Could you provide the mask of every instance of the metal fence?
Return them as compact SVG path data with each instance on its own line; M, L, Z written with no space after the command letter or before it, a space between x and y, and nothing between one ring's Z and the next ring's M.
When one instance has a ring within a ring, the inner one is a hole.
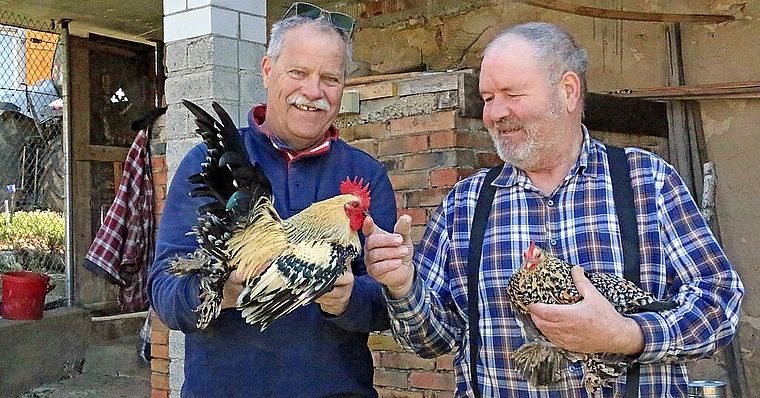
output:
M60 34L53 22L45 23L24 18L7 11L0 11L0 203L2 210L0 221L0 272L27 270L47 273L58 287L46 296L50 307L65 302L65 220L64 186L65 168L63 148L63 102L61 98L61 87L64 76L60 73L63 56L59 43Z

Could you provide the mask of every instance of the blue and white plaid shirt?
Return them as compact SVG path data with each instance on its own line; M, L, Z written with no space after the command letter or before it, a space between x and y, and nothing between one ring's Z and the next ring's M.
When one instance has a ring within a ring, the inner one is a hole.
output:
M511 354L525 342L506 295L507 281L522 262L522 254L532 240L555 256L581 266L588 271L623 275L623 257L605 145L590 138L584 127L584 143L577 163L554 193L546 197L532 184L524 172L507 164L493 183L497 188L484 239L479 284L479 301L481 342L477 367L481 392L483 397L586 397L579 363L570 366L558 384L549 388L537 388L530 385L517 373L510 359ZM673 299L680 304L678 308L667 312L629 315L642 327L646 347L640 357L640 397L668 397L685 396L688 382L685 361L710 355L728 343L736 331L744 288L675 169L656 155L639 149L627 148L637 211L638 231L641 243L641 284L656 297ZM481 171L458 183L436 211L415 251L414 262L418 272L411 296L400 300L389 300L393 333L400 344L424 357L433 357L456 350L455 367L458 397L472 396L469 366L469 340L467 322L467 266L470 231L476 202L485 174ZM623 397L626 376L621 376L613 386L600 390L604 397Z

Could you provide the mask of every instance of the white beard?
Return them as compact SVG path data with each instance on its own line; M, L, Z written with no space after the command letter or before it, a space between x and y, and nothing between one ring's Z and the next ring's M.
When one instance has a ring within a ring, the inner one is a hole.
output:
M523 170L531 171L539 168L542 163L546 161L541 155L545 150L554 148L563 139L561 135L548 131L552 124L561 117L561 108L557 97L552 97L545 113L537 121L530 123L524 123L514 118L504 118L496 122L489 131L497 153L501 160ZM524 131L524 140L518 142L519 138L503 137L499 135L499 131L511 131L520 129Z

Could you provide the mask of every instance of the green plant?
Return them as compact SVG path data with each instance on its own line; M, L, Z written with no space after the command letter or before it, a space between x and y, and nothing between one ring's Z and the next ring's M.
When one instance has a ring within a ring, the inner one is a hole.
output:
M0 272L15 270L22 268L26 270L60 273L63 269L63 256L65 245L65 221L62 213L50 211L16 211L9 217L0 217L0 251L12 252L4 258L0 256Z
M14 212L9 218L0 218L0 250L14 250L23 249L48 251L52 253L63 253L65 240L65 224L63 214L58 212L36 210L27 212L23 211Z

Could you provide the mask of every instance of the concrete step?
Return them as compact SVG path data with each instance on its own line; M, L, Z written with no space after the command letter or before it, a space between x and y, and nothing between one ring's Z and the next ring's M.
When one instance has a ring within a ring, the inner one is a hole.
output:
M26 392L21 398L97 398L106 397L139 398L149 397L151 393L150 382L151 369L149 364L144 363L139 357L142 340L135 335L92 344L87 348L81 374L76 374L69 378L56 382L42 385Z
M87 324L80 326L81 340L85 340L88 344L82 348L81 367L68 373L63 380L43 383L42 378L35 388L28 390L19 397L25 398L96 398L107 397L142 398L151 396L150 384L151 366L142 361L139 355L143 343L138 334L144 320L144 315L134 314L113 316L87 316ZM28 373L32 367L26 367ZM18 396L0 394L0 396ZM51 317L46 310L46 317Z
M98 374L110 376L124 376L150 378L150 365L140 359L139 354L142 344L142 340L138 335L126 336L113 340L90 345L85 354L85 359L82 370L82 374Z

